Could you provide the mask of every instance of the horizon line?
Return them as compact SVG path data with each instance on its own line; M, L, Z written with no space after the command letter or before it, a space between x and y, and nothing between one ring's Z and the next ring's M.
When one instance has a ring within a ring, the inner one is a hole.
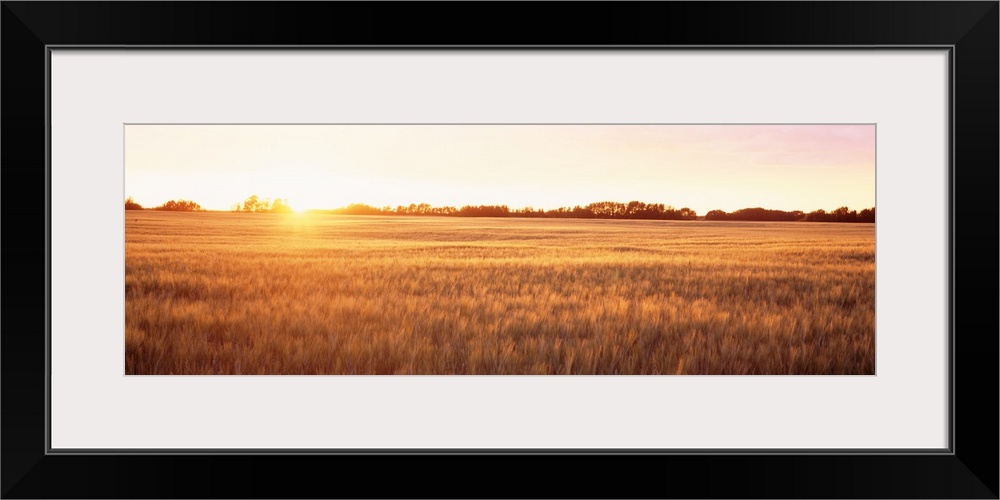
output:
M680 210L685 209L698 212L687 207L679 207L671 204L660 202L645 202L638 200L621 201L611 200L601 200L582 205L563 205L555 208L547 209L534 205L514 206L506 203L494 204L431 205L427 203L391 204L375 205L362 202L354 202L338 207L314 208L291 208L295 212L340 210L355 207L366 207L381 210L387 207L391 209L402 207L428 205L431 209L438 208L451 208L460 209L466 207L476 208L483 207L506 207L512 211L518 210L531 209L535 211L541 210L545 212L556 211L563 208L572 209L576 207L585 208L593 204L608 203L613 203L625 205L635 202L650 206L663 205L666 210ZM786 212L802 212L806 214L823 210L828 212L842 208L858 211L868 209L873 209L877 206L873 204L858 208L842 205L831 209L827 208L819 208L809 211L798 209L789 210L769 208L762 206L748 206L728 211L721 209L712 209L704 212L722 211L727 213L731 213L739 210L758 209ZM237 203L233 203L228 209L203 209L200 211L236 212L231 207ZM172 198L162 203L175 202L194 202L194 200L183 198ZM273 198L264 197L263 200L287 202L288 198L277 197ZM151 210L155 208L142 206L142 210ZM128 196L125 201L134 197ZM133 199L133 203L141 204Z

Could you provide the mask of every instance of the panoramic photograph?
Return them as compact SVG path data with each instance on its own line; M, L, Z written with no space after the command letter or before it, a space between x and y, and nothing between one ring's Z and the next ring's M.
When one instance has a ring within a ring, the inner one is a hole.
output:
M124 351L126 375L875 375L875 124L687 125L653 124L479 125L126 125L124 157L125 305Z

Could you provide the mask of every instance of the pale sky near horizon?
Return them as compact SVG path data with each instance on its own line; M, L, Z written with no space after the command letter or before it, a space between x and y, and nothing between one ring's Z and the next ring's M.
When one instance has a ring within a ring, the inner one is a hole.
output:
M378 207L428 203L434 206L497 205L551 209L603 201L639 201L691 208L701 215L715 209L730 211L752 207L783 210L831 210L844 205L855 211L875 206L875 125L125 125L125 194L147 208L175 199L193 200L208 210L225 210L254 194L262 198L284 198L296 209L337 208L356 202Z

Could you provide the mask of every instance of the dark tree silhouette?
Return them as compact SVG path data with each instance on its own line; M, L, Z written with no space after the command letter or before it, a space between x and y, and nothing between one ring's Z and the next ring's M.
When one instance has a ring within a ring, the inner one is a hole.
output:
M687 207L676 209L668 204L631 201L627 203L600 201L585 206L563 207L551 210L537 209L530 206L512 210L507 205L467 205L460 208L449 206L435 207L425 203L398 206L394 208L387 205L381 208L359 203L354 203L342 208L330 210L314 210L310 212L351 215L443 216L484 217L559 218L643 219L648 220L698 220L697 212ZM845 206L828 213L822 209L807 213L799 210L792 211L772 210L757 207L740 209L730 213L720 210L711 210L705 214L704 219L710 221L768 221L851 222L874 222L875 216L874 207L860 211L850 210ZM286 200L276 199L272 205L269 200L261 201L255 194L243 202L243 212L285 212L291 210ZM234 209L239 211L238 204Z
M858 215L856 211L850 211L848 207L844 206L838 208L832 212L832 214L836 222L858 222Z
M481 205L479 206L464 206L458 210L457 215L469 217L505 217L510 215L509 207L505 205L495 206L497 205Z
M832 215L827 213L824 209L820 209L809 213L805 215L805 220L811 222L832 222L834 219Z
M135 202L132 196L129 196L125 202L125 210L142 210L143 208L141 205Z
M686 220L697 220L697 213L689 208L685 207L679 210L680 217Z
M756 207L742 209L729 213L719 210L712 210L706 214L705 220L716 221L726 220L733 221L796 221L819 222L874 222L874 208L862 210L860 214L854 210L850 210L846 207L841 207L829 213L822 209L807 213L798 210L792 211L770 210Z
M203 211L202 207L198 204L192 201L184 200L169 200L169 201L153 209L155 210L162 211L177 211L182 212Z
M758 207L748 208L735 211L727 216L727 220L744 221L796 221L796 216L794 213L777 210L770 210Z
M711 221L719 221L728 220L728 215L725 211L719 210L712 210L707 212L704 219Z
M858 216L858 221L860 222L875 223L875 208L873 207L869 209L862 209Z

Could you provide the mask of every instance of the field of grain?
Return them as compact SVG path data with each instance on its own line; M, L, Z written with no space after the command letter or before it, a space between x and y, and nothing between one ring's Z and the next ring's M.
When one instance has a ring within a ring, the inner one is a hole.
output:
M125 285L125 369L127 374L631 374L875 374L875 248L873 224L706 222L306 215L130 211L126 212Z

